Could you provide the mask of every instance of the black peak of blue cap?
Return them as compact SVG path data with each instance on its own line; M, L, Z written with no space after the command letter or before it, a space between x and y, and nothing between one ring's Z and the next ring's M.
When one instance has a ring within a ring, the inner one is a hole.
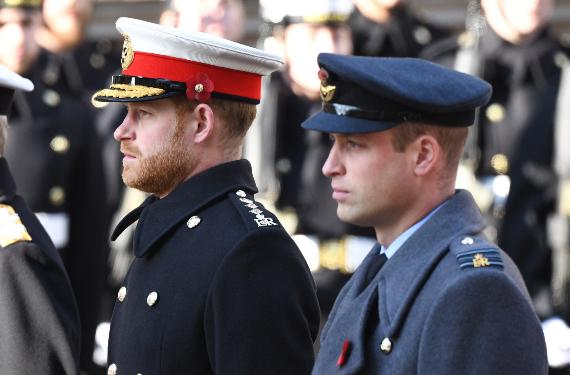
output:
M351 56L323 53L318 56L318 64L324 72L322 76L321 89L327 93L323 98L323 110L303 123L304 128L330 132L343 132L348 133L382 131L407 121L429 123L437 125L459 127L473 125L476 108L487 103L492 93L492 88L488 83L478 78L421 59L411 58L390 58Z

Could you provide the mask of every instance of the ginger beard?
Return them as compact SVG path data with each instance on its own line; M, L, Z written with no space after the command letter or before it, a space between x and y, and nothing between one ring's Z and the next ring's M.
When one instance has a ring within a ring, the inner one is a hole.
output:
M137 158L135 163L123 163L122 180L128 186L149 193L162 196L170 192L187 178L196 165L196 161L190 148L184 145L183 136L185 124L180 115L177 118L174 130L168 140L158 147L158 151L150 155L141 155L139 151L135 148L129 148L125 142L121 146L121 151L133 155Z

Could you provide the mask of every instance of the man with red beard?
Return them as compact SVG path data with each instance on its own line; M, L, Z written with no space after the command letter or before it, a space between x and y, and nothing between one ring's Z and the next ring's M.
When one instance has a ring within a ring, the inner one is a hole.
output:
M113 233L113 240L138 219L134 240L135 258L119 291L111 322L108 374L309 374L313 363L312 345L318 329L319 313L313 281L303 257L274 215L253 199L256 189L249 162L241 158L244 137L255 116L260 97L261 77L279 68L282 63L279 58L259 50L201 33L193 33L128 18L117 20L117 28L125 38L121 74L114 77L110 88L94 93L94 103L125 102L129 112L114 133L124 155L122 178L127 185L152 195L121 221Z

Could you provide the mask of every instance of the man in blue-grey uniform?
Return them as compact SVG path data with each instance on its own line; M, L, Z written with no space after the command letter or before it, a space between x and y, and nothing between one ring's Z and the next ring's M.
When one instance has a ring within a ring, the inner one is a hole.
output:
M419 59L354 57L322 53L319 58L323 110L303 123L304 128L330 133L334 144L323 167L323 173L330 177L339 218L352 224L374 226L378 241L339 295L321 337L321 348L312 374L498 374L546 374L548 366L544 336L519 272L510 258L481 234L485 223L469 192L455 189L455 176L469 126L473 123L477 107L486 104L491 94L491 86L480 79Z
M20 90L28 92L34 89L32 82L11 71L6 67L0 64L0 339L0 374L79 375L79 353L80 333L79 316L73 292L62 261L55 247L39 221L22 198L16 192L16 186L4 155L6 147L10 146L7 137L7 115L10 110L15 91Z
M250 47L205 34L185 31L129 18L119 18L116 27L125 38L121 74L113 77L111 87L94 93L94 103L125 102L129 113L113 133L124 155L122 177L126 185L150 193L150 197L121 221L113 233L114 239L126 228L138 220L133 242L135 258L118 293L110 328L108 374L214 374L218 375L283 374L309 374L313 364L313 343L319 326L319 311L314 284L305 260L275 216L253 198L257 190L249 162L241 158L244 137L255 116L256 106L261 97L261 78L278 68L282 63L278 57Z

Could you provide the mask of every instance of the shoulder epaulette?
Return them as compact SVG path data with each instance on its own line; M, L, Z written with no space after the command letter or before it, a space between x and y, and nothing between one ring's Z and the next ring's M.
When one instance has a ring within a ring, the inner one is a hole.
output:
M244 190L237 190L228 194L231 200L235 205L247 226L250 229L265 227L275 227L280 226L279 222L274 215L265 209L261 203L255 201L252 195L248 195Z
M19 216L11 205L0 204L0 247L6 247L14 243L24 241L28 242L33 240L32 239L23 223L21 221Z
M459 268L463 270L471 268L496 268L503 269L503 261L498 248L486 239L466 236L453 240L450 246L451 252L456 256Z

